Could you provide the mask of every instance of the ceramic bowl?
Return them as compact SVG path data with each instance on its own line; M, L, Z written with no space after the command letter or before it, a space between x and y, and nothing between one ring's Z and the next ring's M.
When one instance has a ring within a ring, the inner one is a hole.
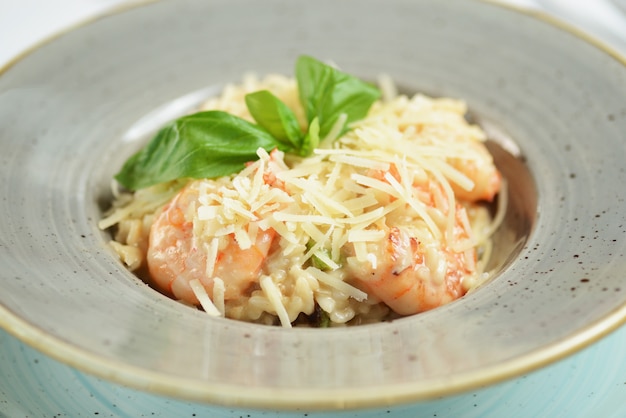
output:
M626 321L626 166L626 68L624 58L556 22L488 2L460 0L319 1L185 0L156 2L116 12L54 38L4 68L0 77L0 203L1 327L36 349L73 367L123 385L183 399L251 408L312 409L366 408L436 398L491 384L535 369L566 356L606 335ZM496 238L495 278L462 299L426 313L386 323L343 329L283 329L214 318L164 297L127 272L107 246L108 235L96 227L109 198L110 179L124 161L163 123L193 109L200 101L249 71L291 73L295 58L302 53L334 61L345 70L368 80L389 73L404 90L465 99L471 115L491 136L491 147L511 189L508 215Z

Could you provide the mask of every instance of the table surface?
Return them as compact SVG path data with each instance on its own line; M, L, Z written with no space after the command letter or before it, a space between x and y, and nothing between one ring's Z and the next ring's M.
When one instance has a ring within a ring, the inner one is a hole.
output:
M352 417L404 416L446 417L626 417L626 325L607 337L576 354L540 370L494 386L440 400L373 411L326 414L320 412L276 413L269 411L241 411L165 398L123 387L83 373L47 357L0 330L0 417L78 417L83 416L112 417L239 417L304 417ZM51 35L80 23L95 15L131 2L123 0L0 0L0 68ZM502 2L549 13L587 32L626 55L626 0L508 0Z

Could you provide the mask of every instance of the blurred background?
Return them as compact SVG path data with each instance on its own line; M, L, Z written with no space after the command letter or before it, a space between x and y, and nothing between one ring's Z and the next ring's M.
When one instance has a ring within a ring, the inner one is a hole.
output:
M0 0L0 65L49 35L72 26L100 13L116 9L119 5L139 4L147 0ZM626 0L501 0L500 2L520 7L546 12L585 30L622 51L626 50Z

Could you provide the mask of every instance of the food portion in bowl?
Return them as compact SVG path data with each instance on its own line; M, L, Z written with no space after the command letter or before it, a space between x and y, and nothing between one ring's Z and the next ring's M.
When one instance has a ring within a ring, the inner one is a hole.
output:
M486 267L491 251L491 236L503 218L502 203L493 215L487 203L506 199L501 176L484 144L486 137L480 127L467 123L465 102L453 99L398 95L389 79L382 76L379 88L305 55L296 62L295 78L272 74L260 80L250 75L239 85L228 85L219 97L208 100L197 113L187 115L165 126L145 147L127 161L115 179L123 187L114 187L114 202L98 226L113 231L111 245L127 267L163 293L216 316L287 327L298 325L323 327L377 322L430 310L462 297L489 277Z

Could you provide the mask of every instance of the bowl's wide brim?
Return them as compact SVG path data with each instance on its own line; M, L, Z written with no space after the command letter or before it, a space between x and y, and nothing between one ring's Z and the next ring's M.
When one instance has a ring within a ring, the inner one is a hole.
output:
M302 2L275 0L264 1L160 1L105 16L50 40L4 68L0 77L1 186L0 191L0 262L1 266L0 325L35 348L80 369L123 384L176 397L225 404L281 408L334 408L363 407L438 397L495 382L535 369L593 342L626 321L626 198L625 193L626 61L617 54L554 21L486 2L461 0ZM303 53L335 62L347 71L371 80L384 73L411 90L465 99L473 112L514 139L535 180L538 199L534 231L518 255L496 279L461 300L436 310L388 323L344 329L278 329L209 317L156 293L123 268L106 245L107 236L96 228L112 176L139 144L139 140L178 112L188 111L202 95L229 82L238 82L246 72L291 74L295 58Z

